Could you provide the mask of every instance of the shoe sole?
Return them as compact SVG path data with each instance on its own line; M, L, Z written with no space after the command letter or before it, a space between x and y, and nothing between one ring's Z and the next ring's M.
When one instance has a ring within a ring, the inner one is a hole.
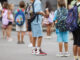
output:
M46 56L48 54L34 54L37 56Z

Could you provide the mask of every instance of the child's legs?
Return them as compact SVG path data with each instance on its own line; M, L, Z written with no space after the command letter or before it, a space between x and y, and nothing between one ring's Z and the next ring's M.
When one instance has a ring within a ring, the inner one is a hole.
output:
M38 47L41 47L42 39L42 37L39 37L38 40Z
M62 33L58 32L60 33L57 33L57 40L59 43L59 52L62 52L63 44L62 37Z
M80 37L79 37L79 40L77 41L77 47L78 47L78 55L80 57ZM80 36L80 35L79 35Z
M30 39L30 43L34 42L33 41L32 32L28 32L29 34Z
M50 36L51 32L51 25L49 23L47 26L47 35Z
M11 37L12 25L9 25L7 30L8 34L8 38L10 38Z
M25 33L26 32L21 32L21 41L23 42L24 37Z
M69 33L67 32L63 32L63 40L64 44L65 52L68 52L68 44L69 38L68 40L69 35L68 37Z
M6 33L6 29L3 28L2 30L3 32L3 39L5 37Z
M77 55L78 48L76 44L75 46L74 44L73 49L74 56L78 56Z
M33 43L32 41L33 47L36 47L36 39L38 38L34 37L33 38Z
M63 43L61 41L59 44L59 52L62 52L63 50Z
M68 52L68 43L66 42L65 44L64 42L65 52Z
M20 32L18 32L18 42L20 42Z
M73 50L74 56L77 56L78 52L78 48L77 44L78 38L78 34L77 30L73 32L72 32L74 40Z

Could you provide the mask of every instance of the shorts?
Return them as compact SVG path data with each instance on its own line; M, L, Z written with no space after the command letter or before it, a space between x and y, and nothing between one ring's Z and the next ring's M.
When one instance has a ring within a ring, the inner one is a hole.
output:
M74 45L80 46L80 28L78 28L78 29L72 32L74 41Z
M67 32L58 32L57 35L57 41L60 42L68 43L69 39L68 37L69 33Z
M32 30L32 36L35 37L42 37L43 36L42 31L42 25L40 24L31 24Z
M31 24L30 20L29 19L27 25L28 23L28 31L32 31Z
M23 31L21 32L26 32L27 28L26 30L26 23L25 23L21 26L16 25L16 31L18 32Z
M8 26L13 24L11 23L13 22L10 22L9 21Z

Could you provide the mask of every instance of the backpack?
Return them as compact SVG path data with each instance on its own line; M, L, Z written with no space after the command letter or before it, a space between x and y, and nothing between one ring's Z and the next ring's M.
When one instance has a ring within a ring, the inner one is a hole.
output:
M75 3L75 6L71 9L68 11L68 15L66 21L67 26L66 26L68 30L72 32L73 31L75 31L78 27L78 22L77 24L78 18L78 7Z
M18 9L16 14L15 17L15 21L16 25L21 26L25 23L25 17L24 8L23 10L19 9Z
M67 9L63 7L57 10L57 16L56 17L58 22L56 24L56 28L59 29L60 32L63 32L67 31L66 24L65 22L67 17Z
M26 10L29 10L29 11L26 11L27 14L30 14L30 20L29 18L30 22L33 22L37 16L37 23L38 21L38 14L35 13L34 6L35 1L34 1L31 6L28 4ZM30 10L31 9L32 12L30 12Z
M48 23L53 23L54 13L55 12L51 12L49 15L48 21L50 22Z
M5 10L4 8L3 12L4 12L2 16L2 24L4 25L8 25L9 21L7 17L8 17L7 14L8 14L8 10Z

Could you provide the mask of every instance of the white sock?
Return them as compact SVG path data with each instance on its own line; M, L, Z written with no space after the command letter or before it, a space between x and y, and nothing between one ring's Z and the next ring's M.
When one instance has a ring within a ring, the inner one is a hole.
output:
M37 47L37 52L39 52L40 48L41 47Z
M75 55L74 58L75 60L78 59L77 55L76 57Z
M33 47L32 46L32 50L35 50L37 48Z
M80 60L80 56L79 55L79 60Z

